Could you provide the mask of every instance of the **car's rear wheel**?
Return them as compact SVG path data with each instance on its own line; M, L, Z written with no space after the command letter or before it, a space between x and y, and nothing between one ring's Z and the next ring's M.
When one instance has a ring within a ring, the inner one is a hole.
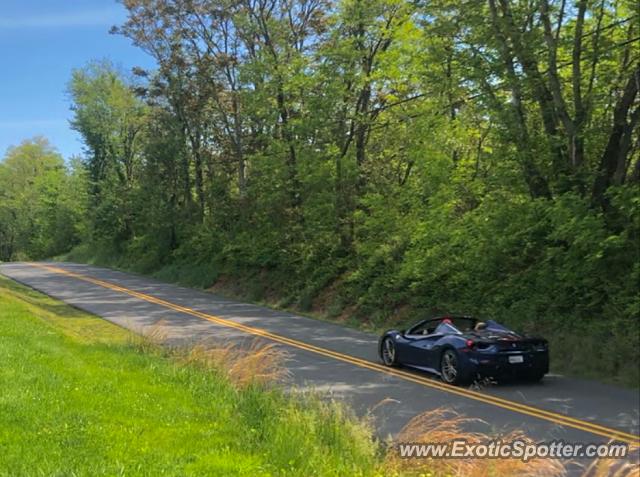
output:
M397 358L395 344L393 340L389 336L383 340L381 348L381 356L383 363L387 366L397 366Z
M462 384L467 381L459 361L457 353L452 349L447 349L442 353L440 367L441 377L444 382L455 385L458 384Z

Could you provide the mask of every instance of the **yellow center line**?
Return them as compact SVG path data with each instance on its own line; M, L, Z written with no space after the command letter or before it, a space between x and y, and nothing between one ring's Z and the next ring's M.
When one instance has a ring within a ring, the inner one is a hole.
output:
M388 368L383 365L317 346L236 322L179 305L105 281L56 267L39 264L29 264L32 266L47 270L53 273L61 274L119 292L183 313L198 317L222 326L233 328L252 335L263 337L276 342L332 358L341 361L396 377L442 391L471 399L519 413L524 414L548 421L562 426L569 427L611 439L627 443L635 447L640 446L640 437L636 435L597 424L516 402L489 395L483 394L469 389L461 388L409 373L398 369Z

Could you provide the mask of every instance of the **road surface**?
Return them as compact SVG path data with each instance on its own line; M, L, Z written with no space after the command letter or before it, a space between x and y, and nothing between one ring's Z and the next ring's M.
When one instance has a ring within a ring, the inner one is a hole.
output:
M522 430L536 440L562 439L567 442L596 443L612 440L638 445L640 392L589 381L550 375L538 384L515 383L491 386L476 390L449 386L428 375L403 369L388 369L379 364L376 351L377 336L335 324L235 301L201 291L181 287L144 277L112 270L79 264L38 262L0 264L2 274L60 300L142 334L160 322L170 340L193 342L209 339L246 341L258 336L283 346L290 355L291 385L299 389L312 388L346 401L361 415L371 414L380 437L396 434L412 417L422 412L444 406L485 422L473 424L478 431L505 433L515 429Z

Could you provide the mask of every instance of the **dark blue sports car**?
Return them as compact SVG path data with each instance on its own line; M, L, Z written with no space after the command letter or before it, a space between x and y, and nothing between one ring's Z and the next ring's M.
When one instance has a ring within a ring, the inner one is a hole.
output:
M388 366L406 365L440 375L443 381L450 384L466 384L480 377L504 378L508 377L539 381L549 371L549 357L547 340L541 338L522 336L491 320L484 322L468 316L446 316L421 321L407 330L390 330L384 333L379 341L379 354L383 363Z

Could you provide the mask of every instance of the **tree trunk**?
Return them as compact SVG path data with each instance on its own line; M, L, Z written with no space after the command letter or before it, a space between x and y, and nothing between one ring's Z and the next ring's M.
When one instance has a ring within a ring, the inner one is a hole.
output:
M640 62L632 72L619 99L615 105L613 117L613 126L607 144L601 157L597 173L592 190L592 204L601 206L606 211L609 205L605 195L608 188L614 184L614 177L617 171L626 164L629 146L624 150L625 143L631 145L630 137L635 129L634 121L637 123L637 110L628 121L629 112L637 96L640 80Z

